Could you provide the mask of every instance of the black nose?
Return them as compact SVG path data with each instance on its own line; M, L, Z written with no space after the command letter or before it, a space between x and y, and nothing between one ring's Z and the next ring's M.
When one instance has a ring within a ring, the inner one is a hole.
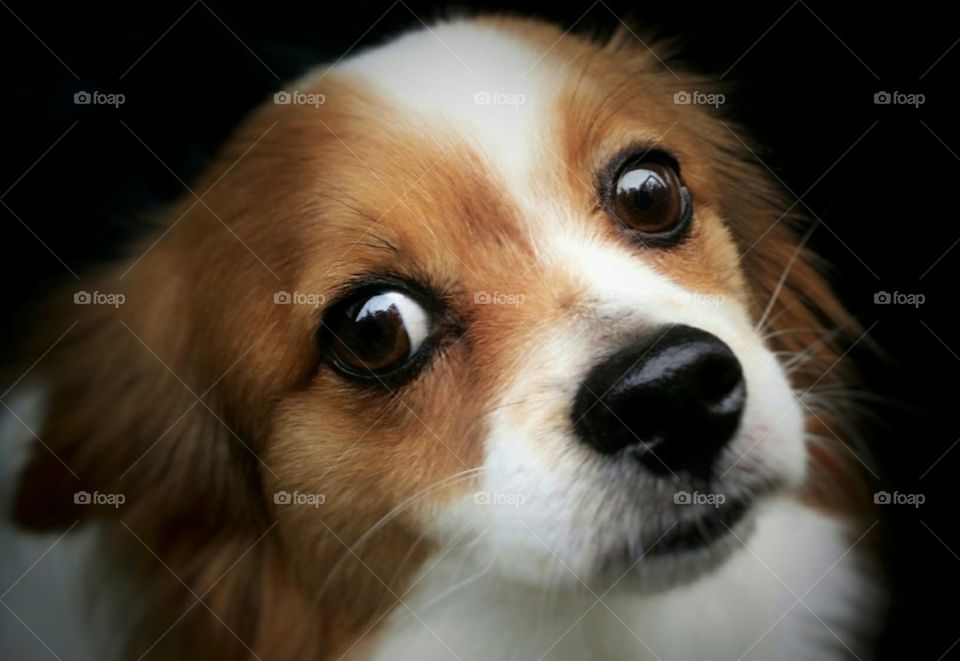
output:
M715 335L687 326L676 325L654 333L646 340L619 352L593 368L579 389L573 408L574 427L579 437L603 454L629 453L655 473L685 472L708 476L716 457L736 432L746 399L746 389L740 364L731 349Z

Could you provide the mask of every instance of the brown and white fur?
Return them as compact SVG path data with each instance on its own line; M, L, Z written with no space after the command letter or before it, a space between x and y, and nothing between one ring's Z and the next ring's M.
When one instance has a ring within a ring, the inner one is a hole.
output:
M711 90L708 81L666 66L627 30L600 44L536 21L482 17L419 28L308 75L286 89L324 95L322 104L265 104L243 124L193 190L164 214L155 230L123 260L82 281L82 290L125 294L123 306L72 306L73 288L56 298L23 369L78 321L23 380L44 392L39 437L20 476L15 519L34 531L67 529L96 531L99 546L91 561L109 574L86 599L107 602L119 614L100 640L123 641L122 658L398 659L821 659L863 655L876 620L877 588L866 570L863 534L874 521L855 505L865 496L849 451L833 440L833 431L857 431L838 396L813 397L828 384L835 394L848 378L836 329L855 329L796 235L789 202L740 140L740 129L703 106L674 104L676 91ZM732 489L754 490L751 511L727 536L695 558L642 558L608 573L597 566L660 511L647 490L575 439L569 422L573 395L589 367L632 335L679 322L711 332L733 348L743 367L749 395L743 421L726 459ZM326 302L357 276L384 273L421 282L440 293L463 329L414 381L395 389L360 388L336 375L321 359L315 340L324 304L274 304L278 291L320 294ZM595 174L610 155L630 143L657 145L676 155L695 204L691 236L675 249L638 248L624 241L596 203ZM73 504L80 490L126 496L121 507ZM323 494L323 504L278 505L274 493ZM516 295L514 305L478 304L482 291ZM487 92L508 102L476 103L478 92Z

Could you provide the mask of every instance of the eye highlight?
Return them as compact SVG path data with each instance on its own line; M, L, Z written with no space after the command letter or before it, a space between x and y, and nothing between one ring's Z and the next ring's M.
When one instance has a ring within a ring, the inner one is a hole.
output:
M333 306L323 319L323 333L329 359L334 368L346 376L361 379L377 379L396 375L415 363L433 331L434 323L432 316L425 306L412 295L402 291L389 289L370 289L358 293Z
M692 206L689 192L680 179L677 166L669 157L658 152L645 153L638 155L634 152L615 160L614 166L608 169L607 181L601 183L601 196L604 207L609 215L623 227L633 232L634 236L644 244L666 246L679 242L686 233L692 214Z

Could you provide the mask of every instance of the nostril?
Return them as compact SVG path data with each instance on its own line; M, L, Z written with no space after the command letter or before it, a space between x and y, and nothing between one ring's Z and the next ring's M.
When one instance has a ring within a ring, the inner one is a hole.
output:
M624 453L638 460L654 473L684 471L707 474L718 455L738 429L746 398L746 387L740 362L730 348L717 337L699 329L679 325L670 327L665 333L624 349L593 368L580 388L573 407L574 427L579 437L599 452L610 455Z
M728 404L731 397L736 397L743 388L743 376L741 366L731 352L724 353L714 352L703 355L697 371L697 378L700 396L706 405L710 407L721 406Z

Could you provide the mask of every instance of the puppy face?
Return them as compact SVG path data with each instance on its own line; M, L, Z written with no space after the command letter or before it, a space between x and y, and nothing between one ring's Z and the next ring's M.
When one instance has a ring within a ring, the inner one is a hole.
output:
M74 354L58 376L54 403L67 404L72 418L55 415L44 437L92 490L125 481L130 515L172 545L190 512L215 512L248 525L248 542L277 521L274 571L304 602L340 617L332 632L363 621L391 602L430 552L459 552L521 582L601 581L631 572L642 585L666 586L723 559L733 529L748 534L752 514L769 494L801 486L808 470L804 415L792 388L802 386L802 374L787 375L774 353L814 346L822 318L843 315L783 224L780 199L764 174L744 161L746 149L731 128L699 106L674 104L676 92L704 86L692 77L677 78L628 34L602 46L533 22L480 20L450 24L408 35L296 82L297 93L323 95L324 104L270 104L247 121L196 189L208 192L173 209L164 229L104 278L104 289L127 292L123 311L87 310L110 365ZM110 427L85 411L103 411L105 398L116 412ZM304 493L323 505L302 507Z
M283 107L269 118L302 126L294 160L304 162L293 208L313 208L310 224L287 236L284 252L302 255L289 289L324 295L327 306L275 309L301 344L317 342L321 362L308 386L279 403L265 461L281 475L276 488L325 495L355 517L357 499L372 500L369 524L399 507L394 523L443 547L457 543L516 578L536 582L565 573L571 582L639 565L639 571L664 579L664 569L648 573L662 555L672 567L713 558L728 530L744 520L766 491L800 484L806 468L802 416L784 372L756 328L755 302L730 225L742 220L724 213L733 175L728 157L711 142L728 130L695 108L674 105L675 80L646 63L580 43L537 61L549 42L544 35L517 34L515 25L446 26L436 38L423 32L358 57L323 77L300 82L307 93L325 93L324 107ZM304 510L280 513L295 520L298 533L330 534ZM454 42L461 63L443 49Z

